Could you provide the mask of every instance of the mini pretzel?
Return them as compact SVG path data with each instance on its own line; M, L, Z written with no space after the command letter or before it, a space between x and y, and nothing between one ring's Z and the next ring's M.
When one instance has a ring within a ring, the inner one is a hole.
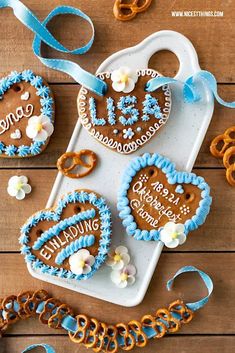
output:
M225 153L223 159L223 163L226 169L226 177L228 182L231 186L235 186L235 181L234 177L235 171L235 162L232 162L231 164L231 159L234 158L235 158L235 146L228 148Z
M129 1L125 0L116 0L114 5L113 12L116 19L123 21L127 21L133 19L137 14L138 13L146 11L147 9L151 4L152 0L143 0L142 2L139 0L133 0Z
M217 158L223 158L224 155L227 149L232 146L235 145L235 126L232 126L225 131L224 134L219 135L213 139L210 146L210 150L211 154ZM223 146L219 147L220 143Z
M72 178L81 178L86 176L92 172L92 171L95 167L97 163L97 156L93 151L89 150L82 150L78 152L67 152L62 155L58 160L57 162L57 166L58 170L66 176ZM83 168L86 170L82 172L73 173L71 172L78 167ZM66 167L66 161L67 163L70 159L71 162L70 166ZM88 159L88 164L84 161L83 157L87 157Z

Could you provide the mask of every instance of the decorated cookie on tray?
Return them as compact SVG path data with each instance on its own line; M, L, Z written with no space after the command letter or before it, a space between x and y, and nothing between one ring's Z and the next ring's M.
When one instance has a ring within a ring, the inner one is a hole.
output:
M193 173L183 172L177 171L174 164L170 160L160 155L147 153L139 157L134 158L130 163L124 173L118 196L118 205L119 215L128 234L138 240L161 240L168 247L172 248L184 243L188 233L196 229L204 223L209 212L212 199L210 195L210 188L203 178Z
M134 71L127 67L121 67L113 72L106 72L98 74L98 78L102 80L106 83L107 90L104 96L99 96L83 87L80 90L78 97L78 110L81 122L91 135L101 143L119 153L128 154L135 151L146 143L157 134L160 128L167 122L171 107L171 96L169 88L167 85L152 93L147 93L145 89L147 82L151 79L161 75L152 69L145 69Z
M4 77L0 80L0 157L20 158L34 156L39 154L45 149L54 130L54 101L52 92L45 80L41 77L36 75L30 70L25 70L22 72L13 71L8 76Z
M21 235L19 241L22 246L21 251L24 254L26 262L31 264L32 268L40 272L59 277L79 280L90 278L99 268L106 259L111 241L111 214L104 198L92 191L86 190L77 190L67 194L58 200L57 204L51 209L45 209L38 212L31 216L26 222L21 229Z

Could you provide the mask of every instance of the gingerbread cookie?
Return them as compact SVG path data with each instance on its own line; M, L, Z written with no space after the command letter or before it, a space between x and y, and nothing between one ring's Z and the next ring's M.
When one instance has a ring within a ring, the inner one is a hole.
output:
M137 14L145 11L148 9L152 2L152 0L115 0L115 5L114 3L113 11L115 18L121 21L127 21L133 19Z
M118 197L118 207L120 217L123 221L127 234L139 240L160 240L159 236L165 225L169 223L168 228L174 229L173 225L180 225L174 234L177 238L178 231L184 236L204 223L210 208L211 203L210 188L203 178L192 173L182 172L176 171L174 165L168 159L157 154L149 154L147 153L132 160L124 174Z
M86 190L77 190L67 194L59 200L53 209L45 209L34 214L23 226L21 230L21 235L19 240L22 246L21 251L25 256L25 260L36 270L54 276L79 280L89 278L95 273L106 258L111 240L111 214L105 200L94 192Z
M167 122L171 107L171 94L168 86L165 86L150 94L145 91L146 83L152 78L160 75L156 71L149 69L138 70L135 72L126 67L123 67L110 73L97 74L99 78L106 82L108 89L103 97L98 96L82 87L78 96L78 110L81 122L83 125L93 137L106 146L120 153L127 154L134 152L141 147L157 134L159 129Z
M0 80L0 112L1 116L0 123L0 157L20 158L34 156L39 154L45 149L54 130L53 124L54 120L54 101L52 93L47 83L40 76L36 76L31 70L26 70L19 72L14 71Z

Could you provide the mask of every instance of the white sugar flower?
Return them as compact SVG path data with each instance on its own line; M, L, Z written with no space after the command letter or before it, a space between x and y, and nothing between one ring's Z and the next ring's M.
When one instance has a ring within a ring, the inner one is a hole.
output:
M30 138L34 140L34 141L43 142L50 136L51 136L54 130L54 129L53 125L48 117L44 115L39 115L41 116L33 116L28 120L28 124L26 128L26 135Z
M115 91L127 93L132 92L138 79L138 76L136 72L127 67L121 67L118 69L113 71L111 75L111 80L113 81L112 86Z
M185 231L184 225L179 223L177 224L173 222L167 222L161 231L160 234L160 240L164 243L166 247L170 248L174 248L178 246L178 245L182 245L186 240L186 236L184 233L184 229Z
M14 176L10 178L8 182L8 186L7 191L9 195L14 197L18 200L23 200L25 197L25 195L30 193L32 189L30 185L28 183L28 178L25 176Z
M90 255L90 252L86 249L82 249L75 253L76 254L71 255L69 259L70 269L73 273L77 275L88 274L92 269L92 265L94 264L95 260L94 256Z
M129 263L130 259L130 257L128 253L128 249L126 247L122 246L118 246L114 251L108 254L108 258L106 262L107 265L112 267L113 270L120 270Z
M130 285L134 284L135 281L136 267L130 264L126 266L121 270L113 270L111 273L111 278L112 282L116 284L119 288L124 288Z
M127 128L129 129L124 129L123 132L123 138L126 139L132 139L133 135L134 137L134 133L132 129L133 128Z

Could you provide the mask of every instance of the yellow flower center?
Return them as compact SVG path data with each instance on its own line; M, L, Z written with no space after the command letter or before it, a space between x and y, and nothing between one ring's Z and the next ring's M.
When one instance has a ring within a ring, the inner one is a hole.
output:
M43 126L41 123L37 123L36 126L37 133L38 132L40 132L42 130Z
M121 74L121 82L123 83L127 83L129 78L127 74L123 74L122 76Z
M79 267L84 268L85 264L85 261L83 260L82 259L79 263Z
M121 276L121 281L126 281L128 277L129 276L125 273L122 273Z
M19 181L16 186L16 190L18 191L21 190L22 186L23 186L22 182Z
M122 256L121 258L120 254L116 254L114 257L114 261L117 262L121 261L122 260Z
M173 232L175 233L172 233L171 237L173 238L171 239L176 239L178 237L178 233L177 232Z

